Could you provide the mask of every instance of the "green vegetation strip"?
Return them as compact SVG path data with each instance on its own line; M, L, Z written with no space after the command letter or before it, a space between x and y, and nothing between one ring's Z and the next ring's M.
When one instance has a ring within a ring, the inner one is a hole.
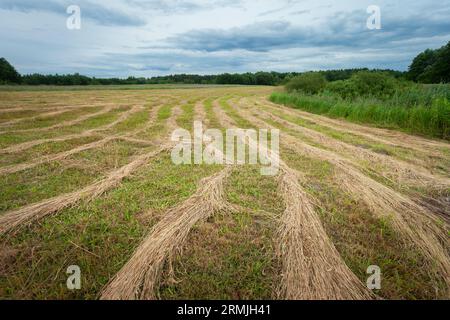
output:
M315 96L298 93L273 93L270 97L271 101L279 104L283 104L294 108L317 114L325 115L334 118L343 118L350 121L358 123L366 123L385 128L398 129L411 133L446 139L450 139L450 102L444 99L436 100L432 105L427 107L419 106L408 108L400 106L387 106L380 103L361 103L329 98L329 97L317 95Z

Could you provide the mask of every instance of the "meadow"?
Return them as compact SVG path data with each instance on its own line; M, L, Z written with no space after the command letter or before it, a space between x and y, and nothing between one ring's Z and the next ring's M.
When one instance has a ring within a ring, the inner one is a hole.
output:
M372 125L378 127L399 130L413 134L449 140L450 136L450 85L446 84L425 85L404 81L398 81L391 77L380 74L378 79L375 73L363 73L368 78L358 78L358 73L350 79L345 81L326 82L318 83L316 87L310 87L312 80L307 85L300 83L287 84L288 92L279 92L272 94L270 98L272 102L283 104L306 111L327 116L333 118L341 118L352 122ZM320 81L320 78L313 80Z
M112 87L2 87L0 96L0 299L443 299L450 298L449 216L450 200L450 145L448 141L408 134L401 131L363 125L364 114L350 116L357 103L349 103L322 95L280 93L280 88L261 86L144 86ZM194 120L202 121L205 128L263 128L280 130L280 170L277 176L261 176L259 165L175 165L171 160L171 133L179 127L192 131ZM370 290L366 286L368 266L379 266L382 273L380 289ZM67 287L67 268L74 265L81 269L81 288L73 291ZM381 119L370 123L410 131L396 123L380 123ZM416 132L432 136L442 135L442 131ZM338 113L346 105L347 113Z

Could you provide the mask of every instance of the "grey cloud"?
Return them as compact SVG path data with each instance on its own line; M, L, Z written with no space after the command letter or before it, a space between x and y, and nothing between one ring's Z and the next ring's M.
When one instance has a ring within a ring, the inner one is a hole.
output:
M239 7L243 1L239 0L211 0L207 1L189 0L162 0L158 1L134 0L125 0L129 5L147 10L157 11L168 15L172 14L187 13L191 13L200 11L209 10L222 7Z
M253 24L240 28L235 28L227 30L212 29L194 30L171 37L165 40L172 46L189 50L194 50L210 52L229 50L267 51L275 49L297 48L313 46L320 47L352 47L356 48L385 46L392 42L420 37L426 37L450 34L449 10L444 9L438 14L424 14L406 17L397 17L383 16L382 25L382 30L369 30L366 26L367 13L363 11L356 11L349 13L340 12L326 19L327 23L315 28L299 26L294 26L287 22L279 21L272 21Z
M75 2L80 6L83 19L84 18L89 19L101 25L110 26L142 26L146 24L145 20L111 8L88 1L79 1ZM68 6L74 4L74 1L58 0L48 0L44 1L28 0L2 0L0 3L0 9L13 11L26 12L38 11L49 12L62 15L66 15L66 10Z

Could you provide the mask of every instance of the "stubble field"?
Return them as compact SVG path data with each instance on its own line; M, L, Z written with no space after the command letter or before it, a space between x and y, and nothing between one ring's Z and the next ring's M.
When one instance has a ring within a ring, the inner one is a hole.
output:
M269 102L272 87L222 87L218 86L116 90L108 89L36 91L0 91L0 299L378 299L450 299L449 215L450 211L450 143L313 115ZM280 170L277 176L262 176L257 165L174 165L171 159L171 133L179 127L192 131L194 120L202 121L206 128L280 129ZM366 288L367 268L372 265L381 268L381 289L372 291ZM66 269L72 265L80 266L81 290L68 290Z

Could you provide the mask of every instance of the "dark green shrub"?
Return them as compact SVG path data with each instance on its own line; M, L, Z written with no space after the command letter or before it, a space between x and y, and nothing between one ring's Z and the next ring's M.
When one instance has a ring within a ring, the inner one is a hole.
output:
M345 99L354 99L358 97L373 97L383 99L392 97L400 86L400 82L393 77L383 72L376 72L362 71L353 75L349 80L337 81L327 84L326 90L336 94Z
M359 93L358 93L356 88L351 81L347 80L338 80L340 81L331 82L327 84L326 89L328 91L339 96L344 99L353 99L357 97Z
M311 72L309 73L305 73L295 77L289 81L286 85L286 90L289 92L297 91L309 94L316 94L322 91L326 86L327 82L324 76L318 73Z
M397 86L397 81L391 76L384 73L378 72L370 72L364 71L356 74L349 80L355 88L359 95L364 96L364 95L382 98L387 97L391 97L395 93Z

